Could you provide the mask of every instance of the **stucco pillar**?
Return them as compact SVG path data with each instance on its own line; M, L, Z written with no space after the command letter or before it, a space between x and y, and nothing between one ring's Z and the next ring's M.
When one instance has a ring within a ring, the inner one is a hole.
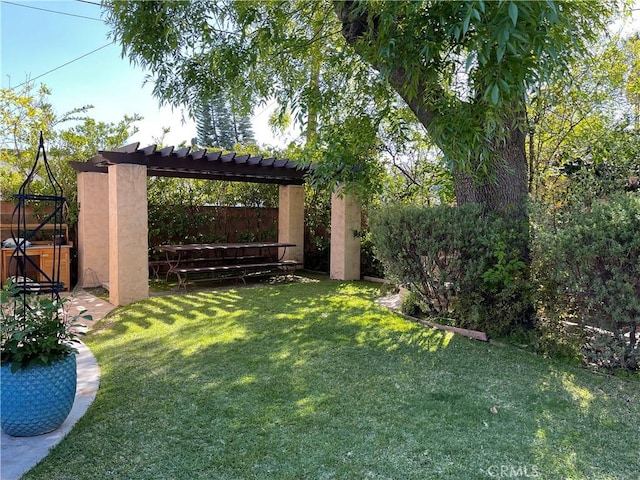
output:
M331 199L331 226L330 267L330 278L340 280L360 280L360 238L356 235L361 229L361 205L356 196L342 193L334 192Z
M77 178L77 188L79 208L77 249L78 255L78 286L83 287L97 287L109 281L109 233L108 194L109 186L107 174L91 172L79 172Z
M278 241L282 243L292 243L296 245L295 247L287 247L283 259L288 260L293 260L302 263L304 262L304 186L291 185L283 186L279 186L279 206L278 229Z
M149 294L148 285L148 221L146 165L117 164L108 166L109 188L109 242L110 246L109 265L109 302L115 305L126 305L147 298Z

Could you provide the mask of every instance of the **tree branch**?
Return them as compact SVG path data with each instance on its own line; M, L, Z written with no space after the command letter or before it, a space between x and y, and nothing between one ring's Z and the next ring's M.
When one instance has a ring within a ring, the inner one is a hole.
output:
M445 97L445 92L439 84L426 83L422 77L418 82L416 96L409 91L406 71L401 65L382 65L368 57L363 48L359 48L359 40L376 38L378 23L375 18L370 21L368 10L356 11L356 3L352 0L341 1L335 0L334 7L336 14L342 26L342 34L348 44L352 46L361 58L377 70L391 72L388 78L390 84L403 99L429 133L433 133L433 125L435 117L443 117L437 109L430 107L425 97ZM436 140L437 135L431 135ZM443 145L438 145L441 149Z

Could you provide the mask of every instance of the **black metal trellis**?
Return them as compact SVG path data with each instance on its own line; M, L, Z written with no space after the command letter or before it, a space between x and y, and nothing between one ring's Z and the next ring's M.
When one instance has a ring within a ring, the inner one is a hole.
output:
M11 257L13 268L8 270L13 272L13 281L23 293L49 294L53 297L59 298L59 293L65 289L65 285L60 280L61 244L57 240L63 235L63 210L66 199L63 195L62 188L55 178L47 159L42 132L41 131L36 158L29 174L19 189L18 193L13 195L16 200L16 205L12 214L11 229L11 236L15 245L15 249ZM53 226L53 245L51 249L52 261L47 263L50 268L46 267L37 257L29 255L29 247L31 242L46 225L50 231ZM27 206L39 207L44 206L51 208L51 212L35 226L28 225L27 218ZM32 193L30 187L32 182L36 176L46 180L52 194L40 194ZM41 158L44 165L44 172L39 166ZM37 277L32 279L29 275Z

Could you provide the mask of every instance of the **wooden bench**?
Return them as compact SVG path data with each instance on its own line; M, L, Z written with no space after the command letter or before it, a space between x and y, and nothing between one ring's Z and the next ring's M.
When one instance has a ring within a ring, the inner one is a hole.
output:
M257 262L269 260L266 256L246 256L229 258L221 257L190 258L184 259L179 262L180 267L184 266L189 268L199 266L197 265L213 266L217 263L229 262L231 260L235 262L247 262L252 261ZM148 260L148 267L151 275L158 281L161 273L165 275L165 281L168 281L168 274L173 273L172 268L173 261L164 260Z
M214 264L197 266L198 265L180 265L176 267L172 267L168 270L168 274L175 274L178 279L178 288L186 288L187 276L191 274L212 276L221 279L240 279L246 284L245 277L264 275L270 275L279 270L283 271L286 274L292 274L302 263L291 260L285 260L281 261L268 261L256 263L248 263L222 264L218 262L214 262ZM191 281L211 280L211 276L203 279L196 279ZM217 259L208 259L210 261Z
M208 278L194 280L205 280L211 277L217 277L225 279L238 278L245 282L245 278L250 276L269 275L281 270L286 274L293 273L301 263L293 260L284 260L286 249L297 245L287 242L245 242L239 243L205 244L161 245L157 249L166 252L168 270L166 275L175 274L178 278L178 287L186 288L186 283L188 275L200 275Z

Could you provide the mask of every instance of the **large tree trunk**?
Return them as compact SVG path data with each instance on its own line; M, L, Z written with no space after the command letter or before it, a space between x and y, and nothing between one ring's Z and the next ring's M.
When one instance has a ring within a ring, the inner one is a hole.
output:
M454 182L457 204L474 203L479 203L488 211L494 212L504 217L519 220L525 217L525 208L527 196L527 182L528 176L525 149L525 134L519 129L511 129L508 137L500 146L496 147L496 155L491 164L490 178L480 182L473 182L469 175L460 171L454 171Z

